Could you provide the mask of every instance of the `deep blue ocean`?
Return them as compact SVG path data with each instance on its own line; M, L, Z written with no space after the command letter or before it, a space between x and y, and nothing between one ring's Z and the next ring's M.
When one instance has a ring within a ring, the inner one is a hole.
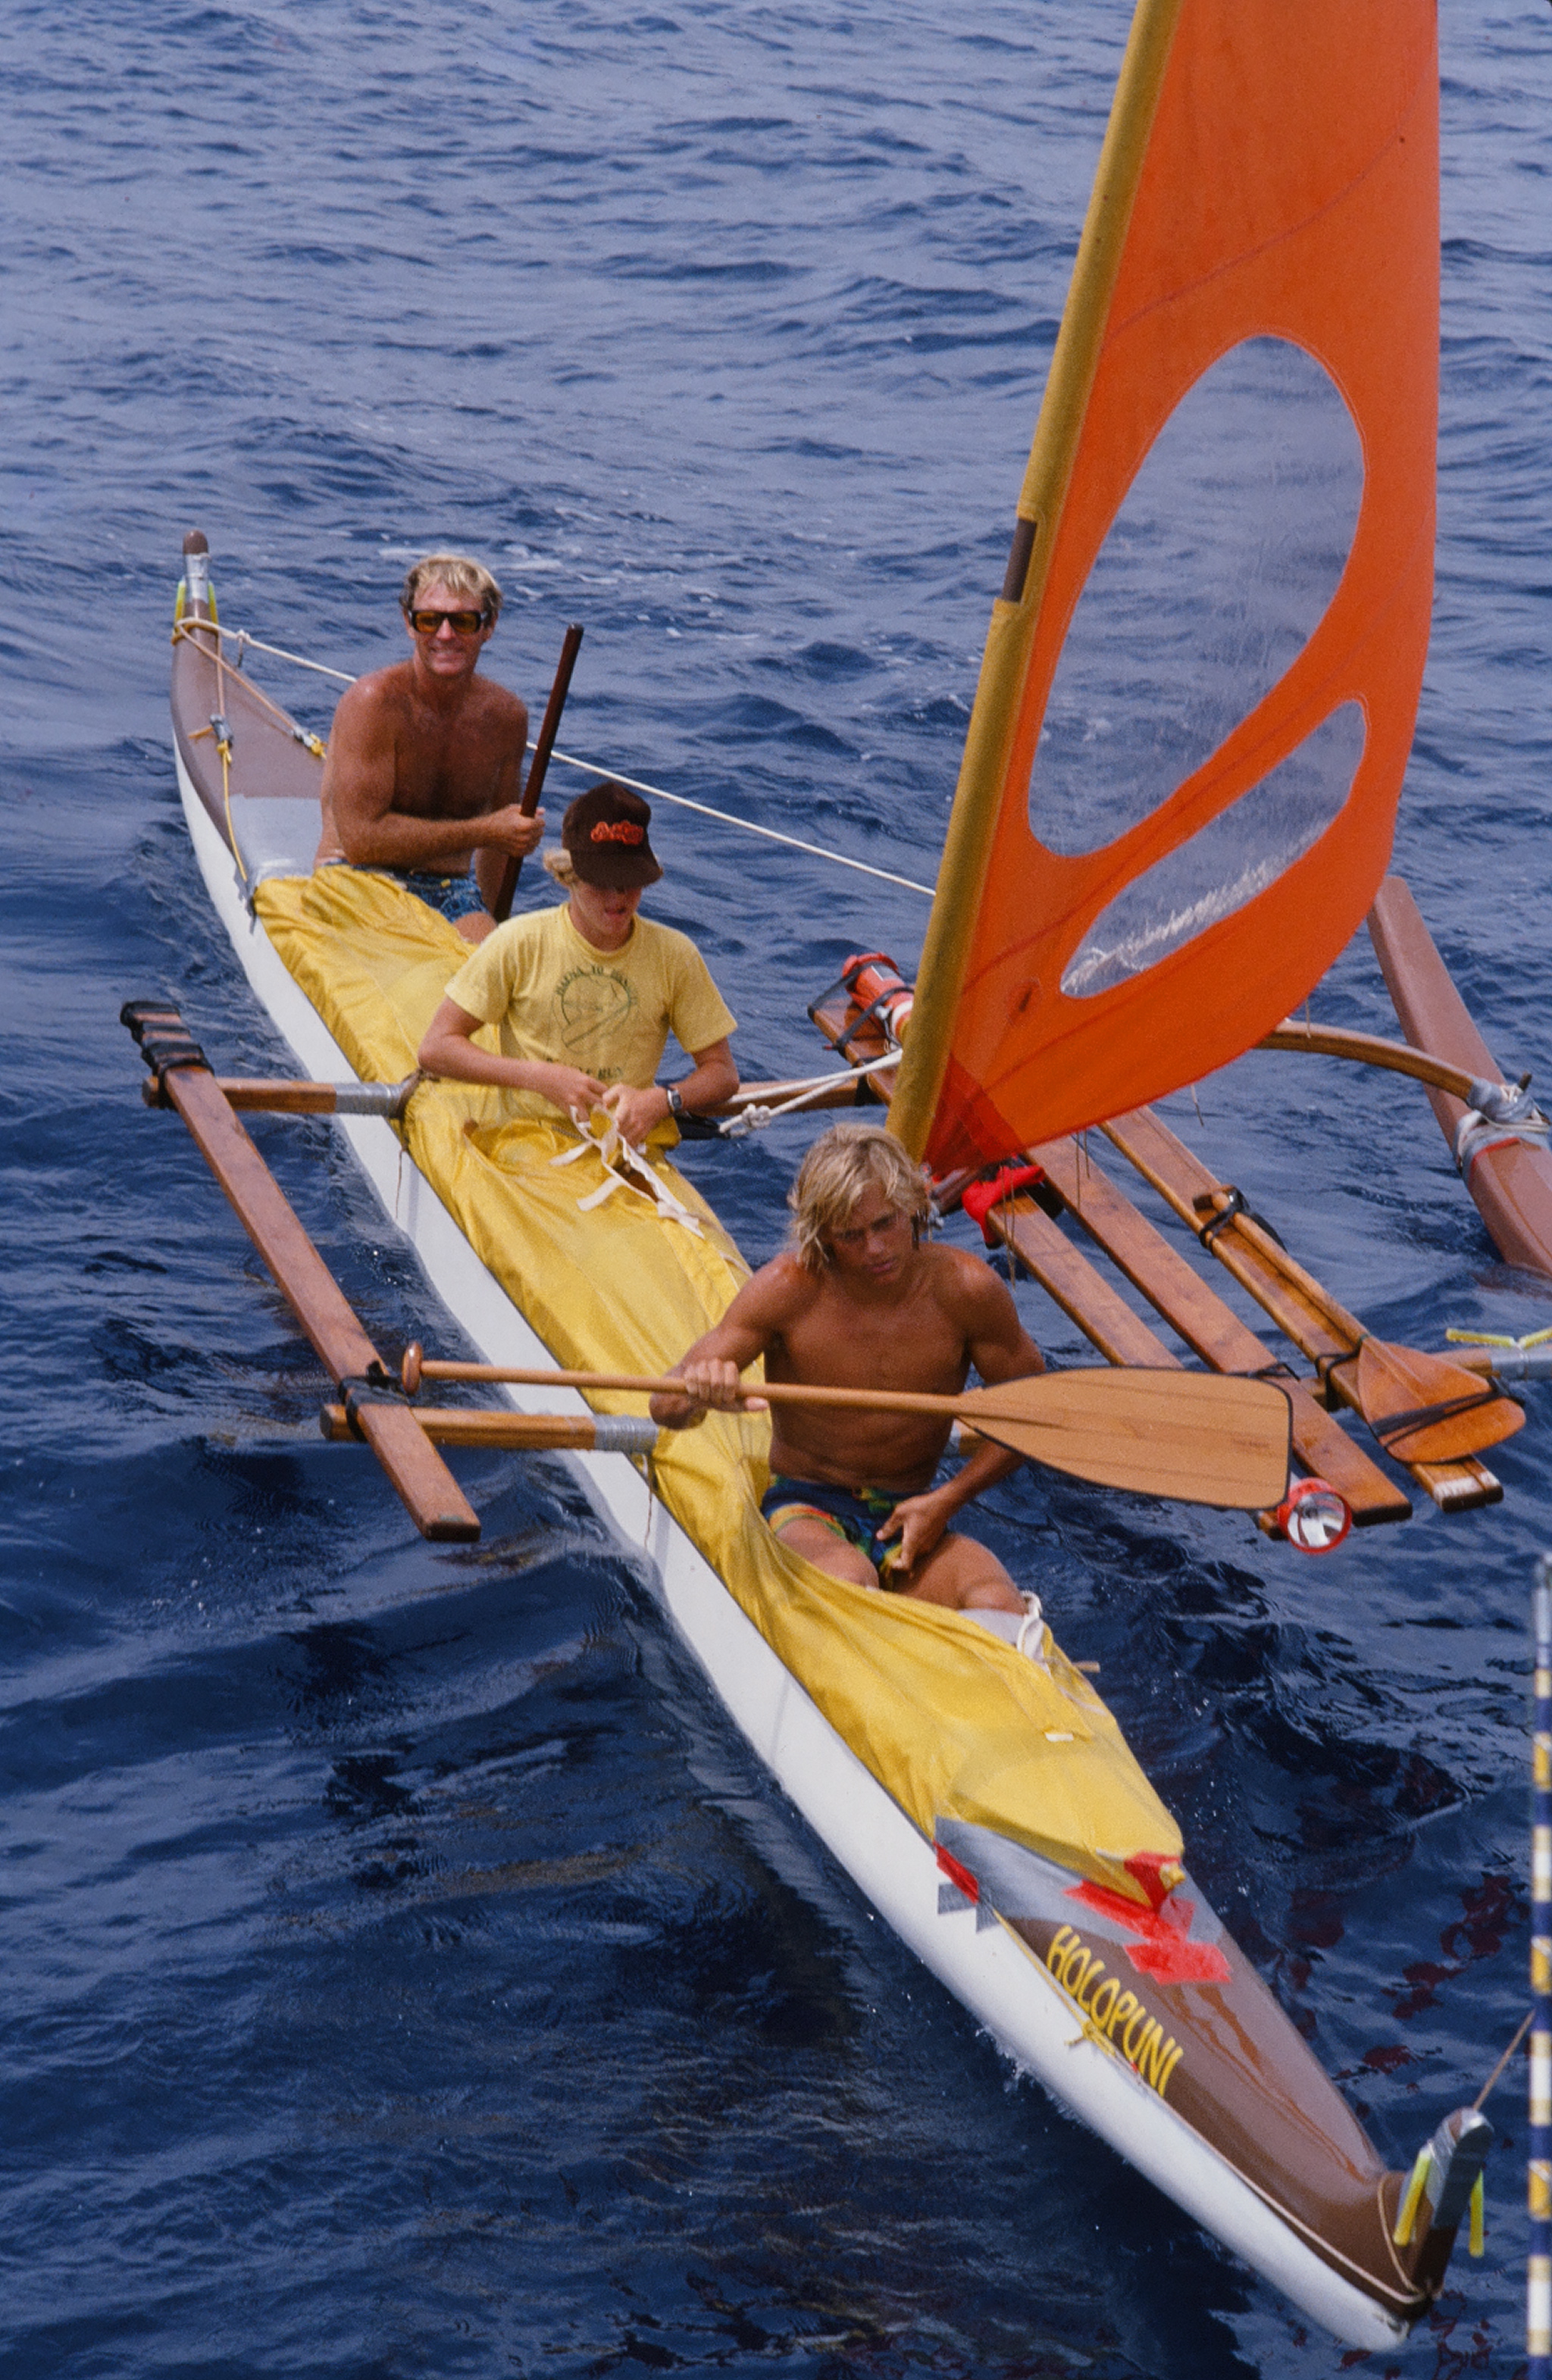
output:
M540 708L567 619L588 627L562 744L628 772L930 883L1028 441L1127 23L1116 0L953 10L914 0L673 0L642 12L589 0L262 0L255 6L12 0L0 21L6 86L3 416L4 1220L0 2371L3 2380L394 2380L547 2373L1316 2380L1355 2365L1009 2069L870 1912L760 1769L559 1463L456 1457L486 1532L471 1552L424 1547L365 1455L318 1439L319 1370L176 1119L145 1111L120 1002L169 990L224 1072L287 1063L209 911L177 808L166 712L167 625L184 530L208 532L224 619L353 671L394 656L405 561L443 540L484 554L510 591L488 665ZM1548 1391L1536 1390L1496 1511L1368 1532L1321 1563L1264 1543L1247 1522L1019 1478L982 1520L1102 1684L1185 1830L1194 1870L1396 2164L1485 2079L1526 2005L1526 1617L1534 1555L1552 1538ZM1444 315L1438 601L1397 857L1502 1063L1552 1084L1549 627L1552 624L1552 12L1460 0L1444 23ZM1552 1287L1497 1262L1415 1087L1304 1060L1257 1057L1169 1111L1339 1294L1388 1337L1434 1347L1449 1323L1522 1333L1552 1325ZM917 895L661 810L661 917L696 931L740 1016L746 1073L812 1070L806 1007L859 946L915 963L927 906ZM326 1126L266 1121L256 1135L381 1346L456 1344L438 1301ZM1523 2066L1496 2095L1485 2261L1459 2259L1433 2322L1372 2374L1512 2375L1522 2359ZM753 1257L771 1253L803 1127L692 1160ZM1334 1022L1395 1029L1364 936L1314 1002ZM327 685L280 668L265 681L315 726L328 722ZM1072 1327L1027 1289L1029 1324L1059 1361L1085 1356Z

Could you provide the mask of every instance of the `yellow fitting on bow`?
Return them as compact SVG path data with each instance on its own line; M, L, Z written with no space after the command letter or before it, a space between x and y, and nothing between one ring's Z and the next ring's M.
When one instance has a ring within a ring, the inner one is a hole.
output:
M1417 2154L1400 2204L1392 2236L1396 2245L1404 2247L1411 2242L1417 2212L1432 2165L1431 2149L1426 2145Z
M1485 2252L1485 2201L1484 2176L1480 2171L1473 2187L1470 2202L1469 2252L1473 2258L1481 2258Z

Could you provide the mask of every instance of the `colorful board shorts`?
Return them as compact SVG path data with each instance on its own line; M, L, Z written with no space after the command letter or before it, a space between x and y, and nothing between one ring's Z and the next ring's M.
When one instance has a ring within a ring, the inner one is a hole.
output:
M443 875L429 871L405 871L387 868L374 871L387 875L411 894L455 924L461 918L487 913L472 870L461 875Z
M902 1499L900 1492L864 1488L854 1490L835 1484L801 1479L776 1474L761 1500L761 1512L774 1531L790 1519L807 1516L818 1521L838 1537L856 1548L879 1573L880 1584L890 1585L890 1572L900 1563L899 1538L884 1539L878 1534Z

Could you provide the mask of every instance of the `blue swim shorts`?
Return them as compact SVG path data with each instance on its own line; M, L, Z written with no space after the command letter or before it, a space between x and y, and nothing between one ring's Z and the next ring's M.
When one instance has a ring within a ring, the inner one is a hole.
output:
M900 1492L869 1488L852 1489L834 1484L775 1475L761 1501L761 1512L774 1531L785 1522L800 1516L815 1518L842 1539L856 1548L879 1573L880 1583L888 1583L887 1573L900 1562L899 1538L883 1539L879 1533L902 1498Z
M411 894L455 924L461 918L487 913L472 870L461 875L441 875L433 872L383 869L376 871L389 876Z
M374 868L361 871L384 876L455 924L461 918L487 913L472 869L461 875L444 875L430 871L408 871L384 868ZM322 861L323 868L347 867L353 864L340 857Z

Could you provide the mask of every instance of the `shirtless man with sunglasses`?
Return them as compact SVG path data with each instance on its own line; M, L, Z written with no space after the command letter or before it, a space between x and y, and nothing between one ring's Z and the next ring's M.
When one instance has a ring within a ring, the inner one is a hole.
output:
M516 805L527 734L527 709L515 694L477 674L479 655L494 630L503 593L491 573L467 556L435 552L418 561L406 577L400 601L412 647L409 659L359 678L345 692L334 715L322 782L322 832L315 866L345 865L388 874L452 921L465 940L479 943L493 928L490 908L509 856L527 857L543 839L544 812L525 818Z

